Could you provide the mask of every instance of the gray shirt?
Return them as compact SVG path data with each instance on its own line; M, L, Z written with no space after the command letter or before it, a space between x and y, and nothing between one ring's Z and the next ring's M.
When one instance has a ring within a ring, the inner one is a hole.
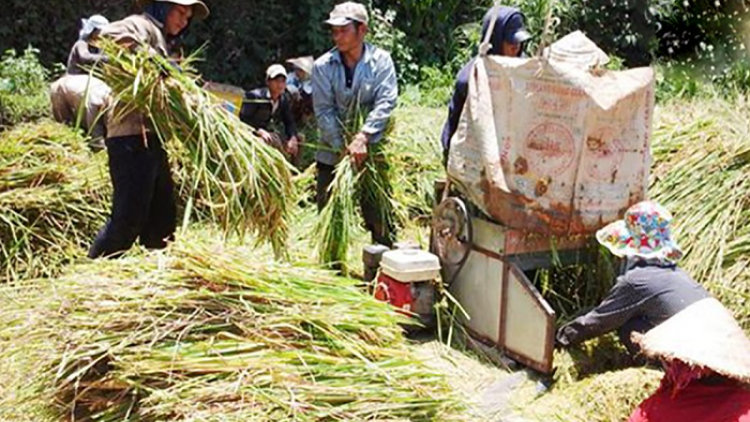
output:
M685 272L674 265L663 264L659 265L642 262L631 263L625 274L619 277L616 283L602 303L593 310L560 328L557 334L557 342L563 346L572 346L619 328L633 318L641 318L655 327L693 303L711 296L708 292Z
M366 43L362 57L355 67L351 87L346 87L346 78L343 60L337 49L333 49L316 60L314 64L312 78L313 107L321 134L321 141L333 151L317 151L316 160L324 164L335 165L339 159L339 151L343 150L342 122L346 121L358 102L361 109L368 114L360 131L369 135L371 144L379 142L387 125L392 112L397 103L398 91L395 67L388 52Z
M73 75L82 74L87 74L86 70L81 67L83 66L90 66L99 61L106 61L106 57L102 54L100 54L99 49L91 46L86 40L78 40L74 45L69 55L67 63L67 74Z

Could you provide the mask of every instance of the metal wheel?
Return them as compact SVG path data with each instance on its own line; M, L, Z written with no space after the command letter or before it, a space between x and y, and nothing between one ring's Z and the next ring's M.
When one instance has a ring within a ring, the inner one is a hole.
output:
M443 282L447 285L451 284L462 268L468 258L471 248L473 235L471 221L465 204L460 198L450 197L445 199L435 208L432 219L431 242L432 252L440 258Z

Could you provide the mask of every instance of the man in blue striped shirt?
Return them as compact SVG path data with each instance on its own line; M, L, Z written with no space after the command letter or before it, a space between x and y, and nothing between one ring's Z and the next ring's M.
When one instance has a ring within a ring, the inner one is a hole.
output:
M315 61L312 78L313 105L321 136L321 141L327 148L319 150L316 155L317 169L317 202L320 210L324 207L328 199L328 188L333 179L333 173L335 166L343 155L348 155L359 166L368 156L368 147L381 141L392 112L396 106L398 94L396 71L389 53L364 41L368 30L368 14L366 8L359 3L347 2L336 6L326 22L330 27L335 47ZM391 224L382 221L379 210L368 204L360 204L366 224L371 233L374 242L390 246L393 242L394 231ZM366 120L345 148L342 130L342 122L346 122L353 110L358 109L366 113Z

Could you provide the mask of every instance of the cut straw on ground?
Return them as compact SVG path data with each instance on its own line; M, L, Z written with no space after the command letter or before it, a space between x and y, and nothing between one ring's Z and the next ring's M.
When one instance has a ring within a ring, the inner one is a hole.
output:
M52 281L54 294L41 300L33 294L41 287L38 282L23 293L3 291L2 295L26 298L17 313L0 312L5 328L0 329L0 339L23 336L27 343L44 342L55 345L55 351L27 378L39 384L42 391L54 391L54 409L61 415L75 415L75 420L96 416L97 420L196 420L198 414L209 420L239 420L276 421L395 420L431 421L450 420L458 405L442 377L419 361L408 349L398 324L406 318L361 291L356 280L333 277L330 273L308 267L294 267L266 261L254 262L252 256L231 248L192 241L176 244L168 253L144 258L139 256L75 267L72 274ZM40 323L31 330L17 318L23 314L45 316L25 319ZM0 353L3 362L12 357L12 352Z
M91 241L107 215L110 190L106 170L106 157L94 155L88 150L85 139L72 129L50 121L42 121L38 123L20 125L0 135L0 278L10 281L37 276L54 275L65 263L85 254L85 249Z

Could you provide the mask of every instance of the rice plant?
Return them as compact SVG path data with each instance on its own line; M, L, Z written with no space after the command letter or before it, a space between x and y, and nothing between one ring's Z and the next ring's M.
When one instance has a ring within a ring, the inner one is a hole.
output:
M399 324L406 318L358 289L358 282L309 267L295 267L258 258L252 251L189 239L174 245L167 253L77 266L66 276L17 288L12 292L0 289L0 294L22 297L15 312L0 311L0 340L13 339L12 344L50 344L55 351L47 355L27 377L39 388L38 396L48 397L44 392L53 391L50 407L69 420L131 420L150 421L225 420L282 421L394 420L433 421L451 420L458 406L444 379L415 357L406 346ZM1 362L11 358L13 347L0 350ZM53 289L36 290L48 283Z
M182 188L190 199L186 207L186 221L190 218L193 209L197 207L204 209L211 220L216 222L228 233L251 233L260 241L269 241L278 255L282 255L288 232L287 218L295 198L291 167L280 152L269 146L252 133L252 129L222 107L210 94L198 86L199 76L191 71L190 63L197 58L193 56L182 62L182 70L178 69L161 56L149 54L147 49L131 51L110 42L104 42L103 47L110 60L100 68L95 70L95 74L113 89L111 117L115 119L133 113L142 113L149 117L151 129L156 132L165 143L173 161L177 161L186 174Z
M93 156L87 148L85 139L73 130L63 125L48 120L33 124L22 124L0 135L0 279L11 281L26 277L52 275L65 263L85 254L85 248L91 241L107 215L109 192L104 156Z

